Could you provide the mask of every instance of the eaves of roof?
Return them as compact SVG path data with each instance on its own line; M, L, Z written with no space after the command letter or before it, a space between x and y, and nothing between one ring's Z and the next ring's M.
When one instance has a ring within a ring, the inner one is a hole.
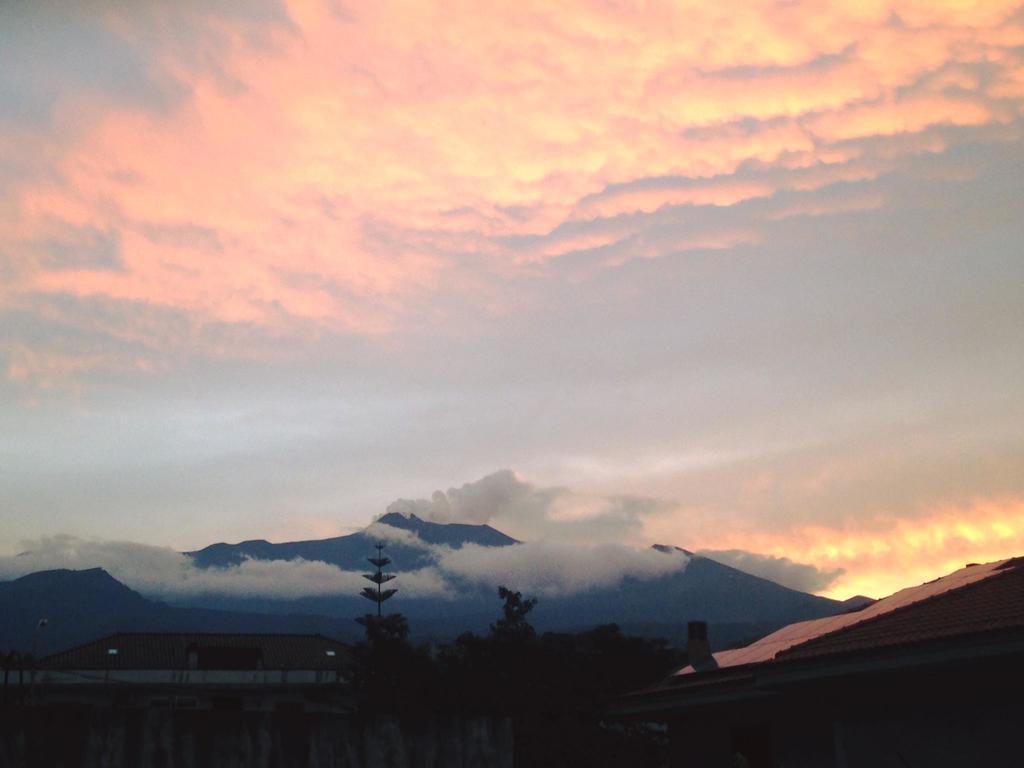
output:
M614 714L621 716L664 715L715 706L767 700L783 695L788 686L831 683L863 675L917 670L974 662L983 659L995 661L1012 657L1024 659L1024 629L1013 629L940 640L930 643L916 643L880 649L862 650L839 654L765 662L689 675L622 697L613 707Z

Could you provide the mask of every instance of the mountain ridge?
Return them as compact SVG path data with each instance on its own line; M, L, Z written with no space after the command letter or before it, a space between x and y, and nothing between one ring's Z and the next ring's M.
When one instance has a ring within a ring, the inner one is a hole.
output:
M373 524L381 524L413 533L422 543L460 548L466 544L476 544L482 546L509 546L521 542L487 525L475 525L456 523L437 523L423 520L415 515L406 516L396 512L383 515L362 531L335 537L274 543L261 539L253 539L233 544L219 542L197 550L185 552L200 567L225 567L238 564L247 558L262 560L292 560L298 558L321 561L346 569L360 567L381 537L372 535ZM388 541L390 556L402 559L416 568L429 564L430 560L420 548L411 547L400 541Z
M360 632L352 619L365 614L370 607L356 592L281 599L255 593L245 596L211 593L189 595L170 602L151 599L120 582L100 567L76 571L64 569L39 572L0 584L0 647L28 647L41 617L51 620L43 634L49 647L116 631L316 631L350 639ZM711 625L712 642L718 647L754 637L792 622L842 612L852 606L795 590L671 545L657 544L651 548L667 555L680 551L688 557L685 568L653 577L623 576L613 585L592 585L569 594L542 595L530 618L539 631L574 631L612 622L650 634L671 633L670 642L682 643L687 620L702 619ZM446 572L455 595L413 597L402 592L402 573L436 564L437 545L458 549L469 544L499 548L527 546L491 526L427 521L410 514L388 513L374 522L412 533L408 540L388 537L388 554L398 575L398 594L388 607L407 616L416 638L446 640L464 631L485 632L501 610L494 587ZM347 570L362 569L380 538L372 525L362 531L328 539L273 543L261 538L230 544L219 542L187 554L199 568L224 568L249 560L321 560ZM523 586L507 582L508 587L530 593Z
M654 544L651 549L664 554L683 553L689 560L684 570L650 578L624 576L613 586L590 586L568 595L542 596L531 616L539 630L565 630L614 623L642 627L669 624L675 627L695 618L734 628L727 636L747 637L762 628L773 629L787 623L837 613L850 607L833 600L804 593L672 545ZM440 544L457 549L467 544L500 547L521 545L517 540L489 526L425 521L413 514L391 512L374 522L413 533L414 540L387 540L387 553L397 574L398 595L390 606L406 615L414 627L431 636L441 636L452 627L484 632L494 617L494 589L453 575L446 575L457 591L458 600L403 595L401 573L437 564L430 547ZM250 543L212 545L193 554L200 567L227 566L246 557L261 559L287 559L299 552L311 559L321 559L348 571L363 568L377 541L372 524L367 529L340 537L314 541L288 542L257 547ZM191 604L213 608L274 613L297 612L352 617L365 612L366 603L356 595L309 596L285 600L256 595L244 598L207 595L193 598ZM509 582L509 588L530 591Z
M192 606L174 606L146 597L115 578L102 567L81 570L57 569L34 572L9 581L0 581L0 652L16 650L44 655L118 631L316 632L352 639L358 635L358 629L335 617L294 614L272 615L238 611L218 610ZM38 625L42 619L46 620L45 628Z

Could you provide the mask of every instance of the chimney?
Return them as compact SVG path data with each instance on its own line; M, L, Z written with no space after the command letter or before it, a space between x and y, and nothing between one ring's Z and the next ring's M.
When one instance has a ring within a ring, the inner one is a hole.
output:
M707 623L703 621L689 621L688 626L688 637L687 650L690 665L699 672L717 669L717 664L711 652L708 637Z

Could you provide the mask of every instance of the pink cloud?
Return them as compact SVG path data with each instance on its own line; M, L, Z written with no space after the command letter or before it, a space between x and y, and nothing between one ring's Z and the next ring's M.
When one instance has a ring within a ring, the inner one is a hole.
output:
M11 181L0 224L13 278L0 288L0 306L31 305L38 294L86 297L173 309L203 323L249 324L273 334L298 326L328 333L383 335L412 323L440 290L464 290L468 302L487 303L485 283L533 262L621 241L640 230L579 234L577 242L550 235L566 221L653 213L665 206L731 206L787 189L815 189L809 171L871 180L852 143L926 134L934 126L981 128L1018 119L1023 64L1014 50L1024 34L1015 3L847 2L811 13L795 6L655 4L644 15L617 5L577 2L566 5L453 6L423 2L364 6L342 19L325 2L288 2L289 23L254 29L187 5L172 11L106 12L105 26L125 40L148 40L149 69L182 88L184 96L155 112L92 92L64 92L56 102L52 131L0 130L0 147L31 158L36 170ZM30 245L48 240L55 222L118 233L121 269L57 268L29 255ZM754 222L739 220L732 227L662 239L609 260L657 256L687 248L726 248L759 240ZM518 252L495 239L547 236L538 252ZM212 233L206 241L162 238L153 233L187 228ZM778 172L761 182L731 175L751 164ZM474 275L450 257L453 252L477 255ZM646 183L666 176L689 180L673 188ZM811 205L791 213L812 215L822 207Z

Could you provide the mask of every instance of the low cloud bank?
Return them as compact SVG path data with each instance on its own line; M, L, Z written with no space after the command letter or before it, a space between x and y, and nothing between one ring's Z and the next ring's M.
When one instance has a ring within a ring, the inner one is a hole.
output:
M361 571L347 571L325 562L302 560L246 560L237 565L221 568L198 568L190 557L170 548L127 542L87 540L61 535L23 543L24 554L0 557L0 579L12 579L41 570L103 568L119 581L148 596L171 599L206 594L251 597L255 596L287 599L300 597L358 593L366 584ZM403 593L410 597L444 597L450 595L447 583L435 567L401 573Z
M530 594L545 596L557 596L577 593L594 588L615 586L627 577L651 579L683 570L690 559L680 551L666 553L651 549L636 549L625 545L605 544L590 547L542 542L536 542L496 548L468 544L456 550L447 550L440 556L439 565L443 571L489 586L507 585Z
M645 518L667 511L667 503L653 498L630 496L591 496L560 487L543 487L527 482L510 470L501 470L460 487L434 493L430 499L396 500L386 510L441 523L489 524L525 542L508 547L487 547L471 544L457 548L427 544L412 531L375 521L364 531L371 539L422 550L431 564L408 572L396 563L403 595L410 598L453 598L459 590L451 581L467 581L491 588L502 585L540 596L566 596L597 588L614 587L626 578L653 579L684 570L690 558L684 553L630 545L642 536ZM60 535L23 543L24 555L0 557L0 579L10 579L40 570L103 567L118 580L148 596L172 600L207 594L288 599L306 596L355 595L366 585L362 570L347 570L323 561L249 559L228 567L199 568L189 556L169 548L128 542L92 540ZM699 554L794 589L809 592L823 592L845 573L843 569L825 570L784 557L761 555L740 549L703 550Z
M190 557L169 548L128 542L86 540L62 535L24 543L25 554L0 557L0 579L11 579L41 570L103 568L119 581L148 596L165 599L178 599L207 594L288 599L309 596L357 594L366 584L361 571L347 571L326 562L303 560L247 560L229 567L199 568ZM613 544L586 546L545 543L526 543L499 548L467 545L459 549L425 544L410 532L377 523L371 527L372 535L388 541L418 546L427 551L435 565L410 571L398 569L402 594L410 598L452 598L458 591L449 583L452 577L491 587L503 585L542 596L568 595L594 588L614 586L626 577L654 578L684 569L688 559L681 552L671 554Z
M786 557L778 557L759 554L738 549L728 550L701 550L697 554L738 569L750 574L764 578L790 588L805 592L816 593L826 590L846 572L843 568L825 570L809 564L795 562Z

